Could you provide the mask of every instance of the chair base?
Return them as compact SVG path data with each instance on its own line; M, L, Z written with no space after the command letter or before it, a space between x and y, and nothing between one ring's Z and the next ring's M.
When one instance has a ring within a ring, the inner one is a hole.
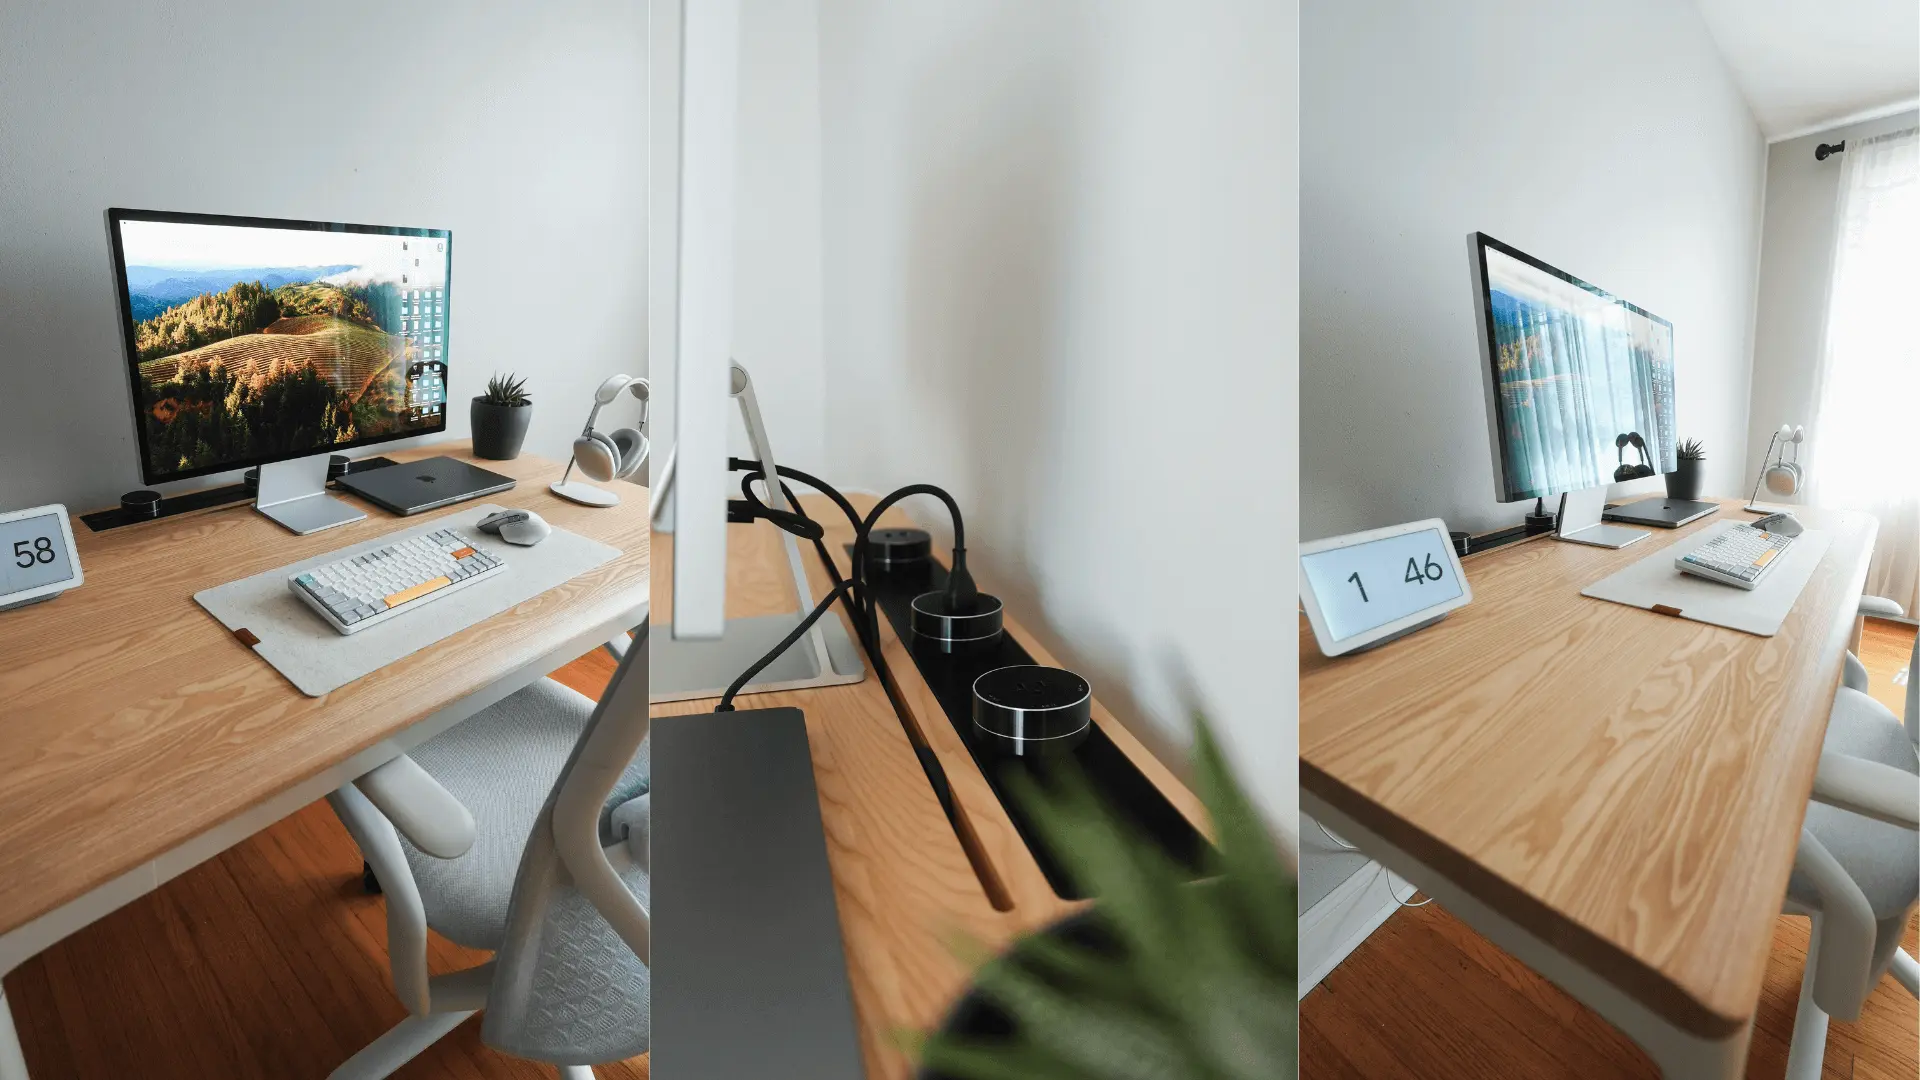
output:
M1819 921L1816 917L1812 924L1785 1074L1785 1080L1821 1080L1829 1022L1829 1018L1813 999L1819 951Z
M474 1014L477 1010L431 1013L426 1016L410 1016L358 1052L329 1074L329 1080L383 1080Z

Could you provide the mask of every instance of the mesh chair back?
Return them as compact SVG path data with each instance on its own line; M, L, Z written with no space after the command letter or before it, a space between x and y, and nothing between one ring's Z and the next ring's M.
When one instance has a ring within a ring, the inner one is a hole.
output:
M648 876L643 862L611 860L602 851L602 808L620 775L643 745L648 729L648 631L642 624L535 822L519 867L483 1024L482 1041L511 1054L551 1063L587 1065L625 1059L647 1051L650 1046Z

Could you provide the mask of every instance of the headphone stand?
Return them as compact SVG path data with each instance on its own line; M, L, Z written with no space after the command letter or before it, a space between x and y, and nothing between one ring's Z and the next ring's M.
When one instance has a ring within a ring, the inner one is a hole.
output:
M616 505L621 501L618 494L582 481L569 481L575 462L571 456L561 480L549 484L549 490L555 495L582 505L604 508Z

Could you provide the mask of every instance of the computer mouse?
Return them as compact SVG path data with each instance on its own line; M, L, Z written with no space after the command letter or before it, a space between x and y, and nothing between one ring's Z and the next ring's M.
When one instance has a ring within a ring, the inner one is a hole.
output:
M1799 536L1803 531L1803 526L1790 513L1780 512L1763 517L1752 523L1755 527L1767 532L1790 537Z
M551 534L552 529L543 519L533 512L524 510L497 511L476 524L481 531L497 535L508 542L520 546L534 546Z

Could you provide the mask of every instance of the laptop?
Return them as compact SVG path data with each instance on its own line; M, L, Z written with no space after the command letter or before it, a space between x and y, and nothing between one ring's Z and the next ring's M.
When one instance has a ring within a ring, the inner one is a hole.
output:
M1655 496L1607 509L1603 519L1610 521L1664 528L1678 528L1711 514L1719 509L1719 503L1673 499Z
M353 493L395 514L407 516L513 488L517 482L514 478L488 471L450 457L439 456L412 462L404 462L364 472L351 472L336 478L335 485L340 489Z

